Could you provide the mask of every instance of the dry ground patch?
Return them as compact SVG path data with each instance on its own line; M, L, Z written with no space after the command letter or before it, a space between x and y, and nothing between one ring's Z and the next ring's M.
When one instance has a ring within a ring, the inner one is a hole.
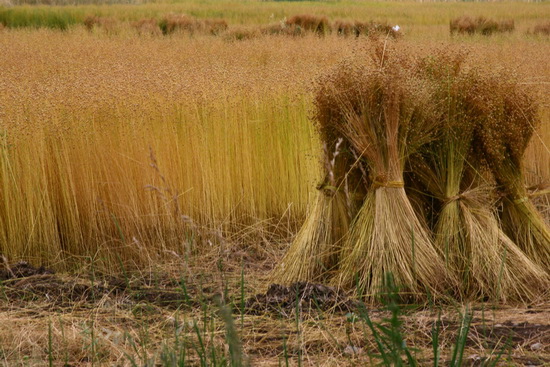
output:
M35 268L25 263L11 264L12 276L3 271L0 298L0 320L3 326L0 335L0 363L9 366L23 365L41 366L51 359L54 365L74 366L101 365L154 365L161 362L162 352L168 348L186 351L187 363L199 365L200 343L204 343L207 363L215 365L214 358L228 355L227 328L220 302L231 308L235 329L247 360L254 366L296 365L298 361L307 366L361 365L375 363L376 342L365 323L359 317L361 306L352 296L322 285L298 284L288 288L269 284L266 274L271 265L267 263L241 267L239 263L220 264L220 258L213 257L202 258L201 266L176 263L139 273L134 272L118 277L103 274L91 266L83 268L78 275L58 274L43 268ZM550 305L547 301L527 305L471 304L471 323L464 353L464 365L482 365L498 358L499 365L542 366L550 364ZM433 332L436 322L439 328L440 363L447 364L460 329L465 306L442 305L402 305L402 332L408 346L422 365L433 364ZM368 315L376 322L391 315L382 307L367 307ZM173 347L178 339L181 347Z

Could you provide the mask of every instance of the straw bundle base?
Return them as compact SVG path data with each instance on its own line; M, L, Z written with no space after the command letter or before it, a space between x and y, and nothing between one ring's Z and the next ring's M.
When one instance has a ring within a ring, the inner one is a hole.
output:
M503 212L503 221L504 227L507 233L521 248L532 261L540 265L546 272L550 272L550 229L534 205L533 205L526 196L524 199L514 200L505 197Z
M361 209L351 227L349 235L344 243L342 264L339 278L334 281L346 287L355 287L365 300L373 302L381 291L385 277L390 274L400 288L405 299L424 300L429 293L433 296L441 295L453 282L445 270L443 261L435 249L427 232L418 219L406 195L404 188L388 187L380 187L369 192Z
M327 196L324 192L319 192L316 202L285 256L272 276L273 280L284 283L290 283L300 281L322 281L337 264L339 259L339 244L349 229L350 221L345 197L343 193L337 192L331 196Z
M444 207L436 229L437 236L436 245L444 254L448 268L458 274L462 282L461 295L466 298L481 299L505 302L509 300L520 301L532 301L550 286L548 276L542 268L530 260L501 229L495 215L488 209L481 206L471 206L467 199L459 202L453 202ZM452 222L451 218L457 218L458 222Z

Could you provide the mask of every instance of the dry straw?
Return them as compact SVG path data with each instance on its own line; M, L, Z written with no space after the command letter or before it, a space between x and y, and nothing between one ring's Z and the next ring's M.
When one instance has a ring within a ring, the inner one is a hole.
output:
M533 30L533 34L538 35L546 35L546 36L550 35L550 21L545 21L547 22L542 22L536 25Z
M302 14L300 15L295 15L291 17L286 21L286 25L293 27L298 27L305 31L309 31L320 35L324 35L331 32L331 26L329 21L326 16L319 16L308 14Z
M204 34L219 35L228 29L228 23L223 19L199 19L183 14L167 14L159 21L158 25L164 35L169 35L177 32L186 33L191 35L198 34Z
M369 36L373 36L380 35L395 38L399 38L402 34L399 30L386 23L366 22L355 20L356 21L336 20L333 24L332 28L337 35L342 36L353 36L358 37L362 35Z
M467 35L479 34L488 36L497 33L512 32L515 28L515 21L510 19L508 20L497 21L481 16L474 18L467 16L462 16L452 19L450 22L450 31L451 35L456 34L469 34Z
M131 23L132 26L137 32L140 36L146 35L157 36L162 34L161 30L156 19L152 18L144 18L137 21Z
M85 27L89 32L93 32L94 28L101 28L105 33L110 34L115 34L119 32L120 28L120 23L116 18L110 17L102 17L90 15L84 19L83 23Z
M328 274L335 271L340 259L340 251L342 242L350 227L351 222L361 204L364 194L362 190L360 169L354 166L348 147L344 145L344 140L341 138L333 141L330 150L325 143L324 152L325 179L317 186L318 192L317 197L304 223L279 266L273 275L275 279L288 283L298 281L318 281L327 280Z
M449 284L450 278L445 270L443 261L435 249L423 220L419 219L405 191L403 172L407 157L435 138L437 130L433 100L433 87L415 76L411 60L379 44L370 60L361 59L343 63L322 81L317 103L330 106L334 110L340 110L344 120L322 119L329 129L337 130L349 141L352 148L364 161L368 168L371 184L363 204L352 225L343 247L340 274L336 281L345 286L357 286L371 301L379 291L386 273L392 273L397 283L414 299L423 298L426 293L441 294Z
M525 185L523 156L533 133L540 122L536 103L525 87L513 78L498 72L486 72L483 78L479 79L472 94L472 104L475 114L481 119L475 132L475 142L480 148L477 155L481 159L485 160L492 171L497 183L502 189L503 202L502 217L504 227L507 233L531 259L546 269L550 269L550 231L543 217L532 203L529 192Z
M319 90L315 98L316 107L314 117L317 129L324 146L322 163L325 174L323 181L317 188L319 192L312 208L308 214L304 223L279 266L274 273L274 279L284 282L326 280L329 273L336 272L339 263L342 243L350 228L351 223L363 201L366 193L366 167L360 164L358 157L351 148L350 143L342 138L336 126L344 123L346 117L334 98L342 97L331 92L330 88L324 90L328 85L321 80L318 84ZM354 84L341 83L342 93L347 92L349 98L355 97Z
M329 273L337 284L347 287L357 287L365 299L372 301L380 290L385 276L390 272L401 288L404 299L423 300L428 293L434 295L451 294L462 298L489 299L496 301L535 299L548 285L548 230L539 214L529 202L523 182L521 158L531 136L536 110L532 101L519 85L499 75L493 77L477 66L467 68L464 54L439 50L424 58L412 58L404 51L379 42L367 56L361 53L344 61L317 82L315 119L323 141L335 149L332 155L325 151L327 177L322 187L329 195L320 194L314 208L283 261L285 271L278 275L284 281L324 279ZM496 212L497 184L505 189L504 222L509 235L504 232ZM362 185L359 202L350 202L348 190L341 190L351 172L355 192ZM405 175L405 167L412 169ZM352 210L359 203L359 211ZM405 191L405 178L409 187Z
M494 211L495 197L494 187L468 157L473 147L474 130L480 119L469 98L474 95L480 98L475 87L479 84L480 74L465 70L463 54L458 53L442 52L423 60L422 65L423 72L439 86L436 100L440 101L442 137L425 150L421 164L416 163L414 173L423 181L430 195L438 199L440 208L435 225L435 246L444 257L448 270L457 273L462 282L461 296L496 300L519 299L533 299L548 284L545 272L530 260L502 230Z

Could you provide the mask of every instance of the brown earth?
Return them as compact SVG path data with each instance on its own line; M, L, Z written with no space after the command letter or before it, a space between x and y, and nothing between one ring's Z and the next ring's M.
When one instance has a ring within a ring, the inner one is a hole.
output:
M187 276L179 278L172 272L152 272L145 274L105 275L89 271L76 275L58 274L51 270L21 262L0 269L0 365L47 365L49 358L66 366L105 365L130 365L129 356L146 354L152 358L173 337L173 323L178 328L178 320L195 320L196 324L207 325L205 314L213 325L211 345L224 344L224 324L219 319L220 304L230 304L244 353L252 365L277 365L288 360L293 364L301 357L303 365L367 365L375 363L376 345L369 330L360 318L361 310L366 309L373 321L382 322L391 315L385 308L366 307L345 292L320 284L298 283L288 286L272 284L265 289L266 280L256 275L257 284L241 283L241 271L208 277ZM476 304L471 307L472 322L469 331L463 365L480 366L498 358L498 365L550 366L550 301L516 307L491 304ZM433 364L432 329L439 325L440 364L447 365L460 328L464 306L407 306L402 307L402 332L406 342L422 365ZM144 341L143 330L148 334L147 346L139 353L132 340ZM193 337L193 328L189 326L188 334ZM97 341L90 337L91 329Z

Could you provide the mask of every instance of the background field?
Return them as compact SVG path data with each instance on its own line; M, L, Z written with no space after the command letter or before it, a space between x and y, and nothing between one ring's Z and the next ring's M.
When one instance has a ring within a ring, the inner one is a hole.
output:
M83 275L89 288L89 274L112 275L136 285L131 291L143 293L142 286L167 287L161 278L185 279L198 289L204 280L212 297L225 287L240 300L241 272L246 275L246 295L268 287L268 273L280 259L303 220L320 178L319 157L321 147L310 118L312 109L312 85L317 76L374 41L366 37L259 35L240 41L226 35L232 31L257 28L302 13L326 15L331 19L355 19L401 25L403 36L397 41L412 53L426 54L439 47L468 50L471 60L486 68L507 68L530 87L540 103L542 124L537 130L527 156L529 185L546 185L550 177L550 42L548 36L530 34L534 27L550 18L550 3L441 3L345 1L329 2L190 1L178 3L157 2L138 5L0 6L0 105L0 251L11 263L21 260ZM48 325L52 325L56 360L62 360L68 352L75 365L93 363L122 363L133 350L130 342L99 338L100 352L93 350L94 336L85 333L118 323L107 316L120 311L122 319L130 320L144 301L139 299L129 306L111 301L102 311L76 312L107 300L103 295L84 299L84 306L73 306L65 328L50 318L67 304L30 296L32 289L4 304L6 322L22 332L0 333L0 359L10 366L29 357L32 365L47 360ZM274 328L271 319L247 316L243 329L245 349L258 364L275 365L282 360L285 337L292 346L291 361L301 360L303 352L312 356L307 365L332 364L344 357L351 366L367 358L343 353L347 344L361 343L360 329L352 343L340 315L329 321L290 328L270 342L268 329ZM131 23L145 17L158 19L169 13L184 13L199 18L223 18L230 24L227 33L216 35L177 33L168 36L137 33ZM516 31L492 36L449 36L449 19L465 14L515 20ZM159 314L149 325L152 343L139 348L154 354L170 334L175 313L153 300L146 312L138 311L141 319L129 321L129 333L141 341L147 312ZM89 32L82 23L89 14L114 19L112 27L95 27ZM528 363L537 334L519 347L517 363ZM36 324L25 317L29 307L47 307L52 312L38 316ZM211 329L213 345L224 337L220 321ZM547 196L536 198L541 210L550 213ZM478 344L469 345L478 354L495 347ZM24 330L40 330L38 340L27 339ZM433 312L423 326L428 334L435 316ZM508 320L505 312L492 319L493 324ZM547 312L547 299L535 307L538 312ZM199 317L202 309L193 309L186 317ZM418 347L429 348L429 343L420 337ZM66 331L72 344L63 346ZM450 341L458 328L450 327ZM328 336L333 329L337 344ZM256 332L262 321L264 332ZM29 306L27 298L39 303Z
M347 56L369 44L368 38L317 37L259 36L247 41L232 41L219 36L176 34L168 36L141 36L127 25L117 34L105 33L101 27L88 33L81 24L63 32L45 29L6 29L0 33L2 81L0 92L3 160L0 166L2 224L0 234L6 256L26 259L62 267L73 256L91 256L100 253L106 264L118 266L117 256L138 262L171 250L181 253L205 247L199 229L204 227L247 247L267 235L272 248L274 239L287 240L300 224L319 177L317 159L320 147L308 116L311 111L311 87L315 77ZM399 41L415 53L426 53L438 47L463 48L482 66L506 67L531 86L540 101L543 124L533 140L530 162L531 185L543 183L549 175L548 131L548 37L528 35L519 30L512 34L450 38L447 27L435 24L418 34L403 24L404 38ZM512 9L514 5L524 11L525 4L494 4ZM263 8L263 2L240 5ZM537 5L528 5L535 16ZM387 8L404 6L384 3Z

